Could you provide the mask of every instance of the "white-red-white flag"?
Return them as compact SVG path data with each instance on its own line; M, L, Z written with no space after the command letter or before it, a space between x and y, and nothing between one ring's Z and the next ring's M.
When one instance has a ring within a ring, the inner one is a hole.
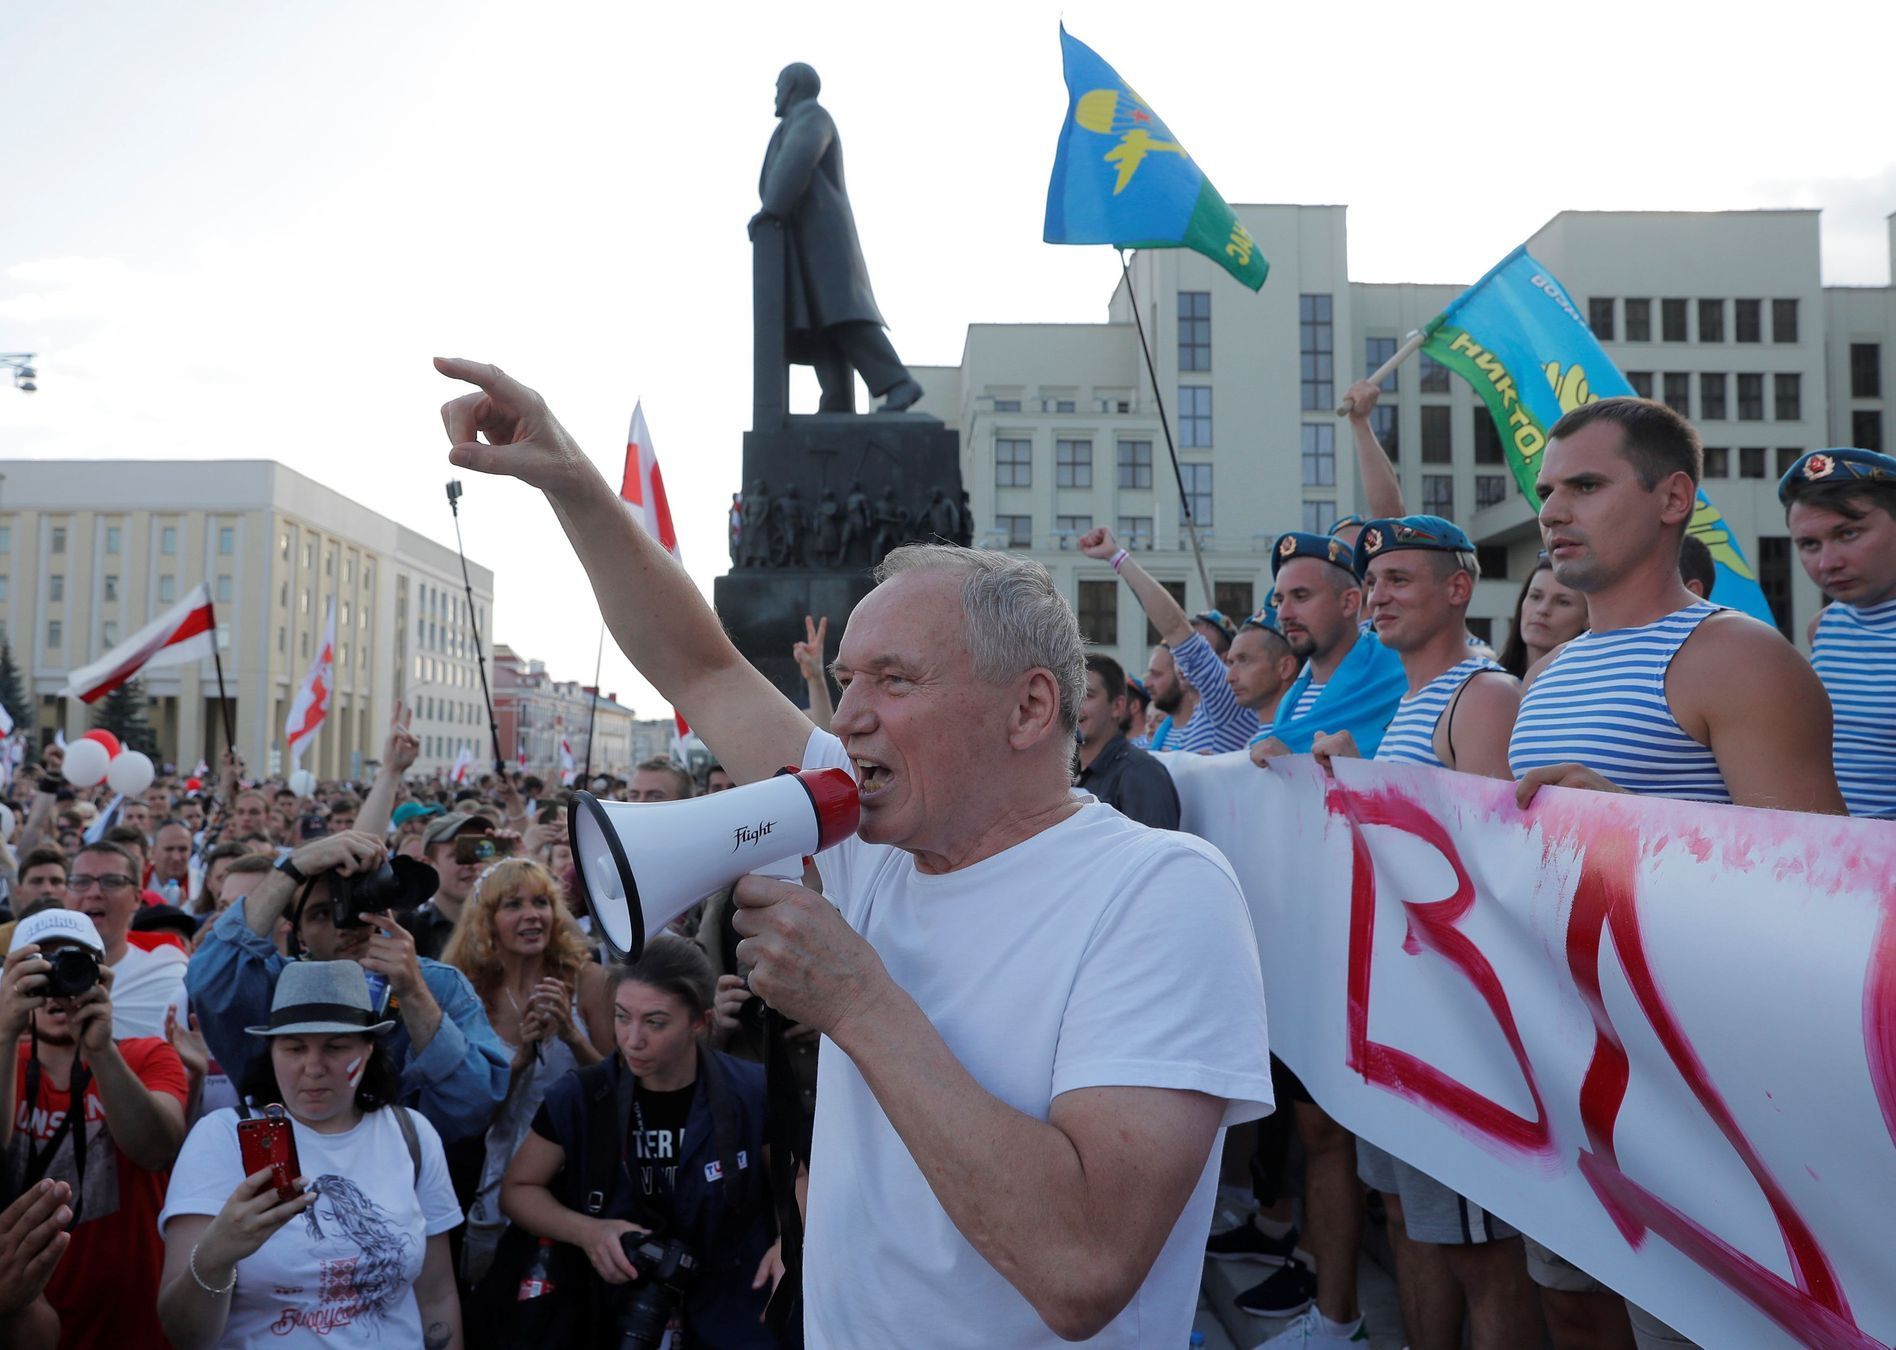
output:
M329 605L323 638L292 704L286 727L290 766L294 768L328 713L334 677L336 603L332 596Z
M183 600L93 663L72 672L63 694L91 704L127 682L143 669L168 667L215 654L215 619L208 585L200 583Z
M457 784L464 783L472 761L472 752L467 743L463 742L458 751L451 773L451 781Z
M568 740L563 734L560 741L560 756L561 780L563 785L570 785L575 775L576 769L575 760Z
M629 429L624 471L620 494L634 518L673 558L682 564L682 558L659 466L642 410L642 401L635 404ZM691 733L689 727L681 715L674 711L675 732L680 740Z

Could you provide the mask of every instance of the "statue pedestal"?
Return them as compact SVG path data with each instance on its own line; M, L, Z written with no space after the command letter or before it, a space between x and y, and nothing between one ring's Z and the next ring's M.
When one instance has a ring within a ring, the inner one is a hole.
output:
M852 543L842 562L821 554L819 511L826 490L834 496L839 534L850 494L859 489L873 507L888 489L908 520L902 543L936 538L928 510L933 489L958 505L962 488L958 435L933 417L908 413L790 415L776 428L746 432L743 447L743 489L747 497L761 479L773 504L794 484L804 517L801 532L803 557L779 566L739 565L715 581L714 604L738 650L800 706L804 701L803 682L791 656L791 644L803 638L803 615L830 618L830 658L851 610L869 589L873 534Z

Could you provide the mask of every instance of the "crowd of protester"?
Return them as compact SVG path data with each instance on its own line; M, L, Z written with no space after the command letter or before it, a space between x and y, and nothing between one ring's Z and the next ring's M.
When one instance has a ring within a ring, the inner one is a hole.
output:
M483 774L464 787L413 775L418 747L399 708L372 780L297 792L226 754L213 779L170 772L106 817L108 792L66 785L59 746L47 746L7 784L13 837L0 841L0 1050L15 1068L0 1081L0 1345L28 1346L258 1345L304 1331L331 1345L596 1344L643 1316L703 1347L799 1344L796 1328L764 1315L785 1263L764 1169L767 1115L790 1101L807 1140L817 1092L817 1034L806 1025L778 1029L794 1092L766 1095L768 1031L740 960L732 889L706 897L631 963L603 961L577 881L568 833L569 787L523 771ZM1471 637L1466 618L1480 570L1468 535L1450 520L1407 512L1369 425L1375 386L1349 391L1370 511L1326 535L1290 531L1271 548L1271 605L1244 619L1188 611L1103 527L1080 546L1129 585L1161 639L1140 679L1098 652L1087 657L1071 783L1144 826L1176 831L1181 807L1162 753L1357 756L1514 780L1523 804L1547 784L1896 819L1896 458L1848 449L1804 455L1780 485L1795 549L1827 600L1808 661L1774 630L1717 605L1709 553L1686 535L1702 454L1693 428L1659 403L1615 398L1571 412L1555 430L1541 469L1543 555L1523 585L1500 653ZM1354 1276L1367 1213L1388 1226L1410 1347L1562 1347L1686 1343L1540 1242L1335 1123L1281 1062L1271 1065L1277 1113L1241 1135L1255 1195L1243 1218L1209 1237L1207 1256L1259 1268L1239 1307L1293 1322L1266 1343L1315 1347L1366 1341ZM700 780L663 758L589 785L610 800L663 803L734 786L720 765ZM824 662L828 620L809 619L794 652L819 729L837 715Z

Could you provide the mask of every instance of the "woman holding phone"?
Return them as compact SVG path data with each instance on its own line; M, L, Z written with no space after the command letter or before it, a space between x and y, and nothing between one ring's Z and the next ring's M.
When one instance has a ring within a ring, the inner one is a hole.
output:
M447 1234L460 1221L439 1136L424 1118L394 1103L399 1079L377 1039L395 1023L376 1020L362 968L352 961L292 963L278 976L268 1025L246 1029L267 1042L269 1054L256 1056L243 1107L212 1112L194 1126L176 1163L159 1224L166 1250L158 1313L175 1350L260 1346L375 1347L397 1345L459 1350L463 1338Z

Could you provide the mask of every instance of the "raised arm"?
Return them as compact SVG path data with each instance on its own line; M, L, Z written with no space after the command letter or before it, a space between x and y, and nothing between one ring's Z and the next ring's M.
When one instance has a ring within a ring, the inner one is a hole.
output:
M412 710L398 699L391 721L389 733L374 782L359 811L355 829L379 839L386 838L395 804L405 774L419 756L419 740L411 732Z
M536 393L489 364L437 357L436 366L444 375L476 384L481 391L452 400L442 410L454 464L474 471L515 477L544 492L585 569L615 641L642 674L689 721L739 782L766 778L784 764L800 762L810 733L807 719L734 649L715 614L679 565L631 518L623 503Z
M810 705L808 711L809 720L821 729L828 731L834 712L834 708L824 661L826 647L827 615L819 622L806 614L806 640L793 644L793 657L805 679Z
M1184 642L1192 633L1189 616L1165 588L1147 573L1129 553L1124 554L1111 530L1099 525L1088 532L1080 539L1080 549L1089 557L1113 564L1116 558L1115 569L1131 588L1163 642L1169 646Z
M1375 435L1370 423L1370 416L1379 399L1380 387L1367 380L1358 380L1346 391L1345 400L1349 406L1348 419L1356 450L1359 476L1371 517L1397 517L1407 514L1396 469Z

